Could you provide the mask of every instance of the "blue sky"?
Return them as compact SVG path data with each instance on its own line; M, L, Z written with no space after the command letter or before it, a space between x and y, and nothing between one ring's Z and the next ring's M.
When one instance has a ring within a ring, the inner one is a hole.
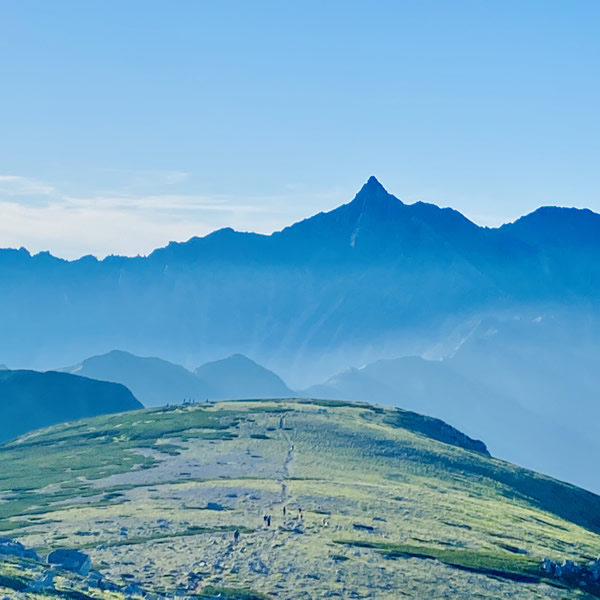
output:
M374 175L393 193L408 203L421 200L456 208L480 224L497 225L546 204L585 206L600 211L600 1L512 0L377 2L142 0L0 0L0 246L25 246L34 251L48 249L60 256L73 257L88 253L144 253L173 239L180 240L224 226L266 232L350 200L369 175Z

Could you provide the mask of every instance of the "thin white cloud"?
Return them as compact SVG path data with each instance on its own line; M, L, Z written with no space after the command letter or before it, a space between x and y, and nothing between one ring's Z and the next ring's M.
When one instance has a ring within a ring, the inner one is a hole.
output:
M48 250L60 257L72 259L87 254L103 257L109 254L138 255L145 254L172 241L184 241L194 236L201 236L222 227L229 226L239 230L270 233L326 207L332 208L340 203L340 191L309 196L308 203L306 194L287 190L284 195L259 197L205 196L190 194L160 194L108 193L89 196L67 195L46 184L21 177L0 175L0 247L25 247L33 253ZM22 200L24 195L38 196L36 202L29 198Z
M173 185L181 183L187 180L189 176L189 174L185 172L181 171L172 171L174 172L169 172L165 174L164 178L166 185Z
M48 196L55 192L54 187L45 183L26 177L15 175L0 175L0 195L11 196Z

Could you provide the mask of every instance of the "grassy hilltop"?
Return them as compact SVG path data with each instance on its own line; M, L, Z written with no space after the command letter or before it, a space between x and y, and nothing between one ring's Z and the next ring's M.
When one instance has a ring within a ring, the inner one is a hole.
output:
M189 598L466 598L600 598L598 590L554 579L540 570L542 557L586 563L600 554L600 497L490 457L482 445L441 422L401 410L331 401L282 400L230 402L144 410L84 420L40 430L0 447L0 534L16 539L43 554L57 548L78 548L91 555L94 568L121 585L133 582L148 593L180 593ZM35 562L0 560L0 598L23 589L43 568ZM63 597L121 599L122 593L87 589L83 578L65 575L57 585L63 587ZM264 514L272 515L271 527L264 525ZM23 592L23 598L49 597Z

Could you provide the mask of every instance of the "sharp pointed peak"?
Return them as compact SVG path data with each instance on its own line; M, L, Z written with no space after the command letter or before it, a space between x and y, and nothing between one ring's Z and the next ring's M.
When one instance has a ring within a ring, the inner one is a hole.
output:
M352 204L361 206L362 207L374 207L387 205L391 202L395 203L397 202L401 203L401 201L387 191L375 176L371 176L356 195Z
M377 190L382 190L387 193L384 187L375 176L371 175L367 181L363 186L361 190L368 190L372 191Z

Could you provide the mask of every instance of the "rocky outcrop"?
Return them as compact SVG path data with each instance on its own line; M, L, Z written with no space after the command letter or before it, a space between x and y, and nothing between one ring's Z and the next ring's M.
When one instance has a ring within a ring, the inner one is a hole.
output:
M57 549L49 554L47 560L48 564L55 566L59 568L77 573L84 576L88 575L91 569L91 561L88 555L78 550L62 549Z
M541 564L541 570L547 574L571 584L586 588L600 588L600 557L584 565L577 564L570 560L565 560L560 563L544 558Z
M16 556L17 557L30 559L39 561L40 559L36 552L33 550L24 546L19 541L4 537L0 537L0 555Z

